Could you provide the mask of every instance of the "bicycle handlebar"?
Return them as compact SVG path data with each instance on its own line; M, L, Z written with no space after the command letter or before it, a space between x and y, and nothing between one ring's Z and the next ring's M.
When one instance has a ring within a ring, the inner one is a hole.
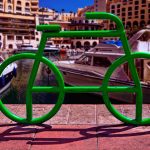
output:
M122 22L118 16L117 18L117 16L110 13L102 12L94 12L90 13L92 12L87 12L86 15L86 19L102 19L103 20L108 19L115 22L117 26L118 30L124 31L122 30L124 30L124 26L123 26Z
M45 31L56 32L60 32L61 30L61 26L57 24L52 24L54 25L38 25L36 28L37 31Z

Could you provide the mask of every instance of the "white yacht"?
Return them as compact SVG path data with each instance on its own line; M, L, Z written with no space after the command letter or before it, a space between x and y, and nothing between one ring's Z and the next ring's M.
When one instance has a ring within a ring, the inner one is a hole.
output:
M18 47L18 51L28 52L29 51L37 51L39 49L34 47L30 44L23 44L19 46Z
M58 66L64 77L65 83L74 86L81 86L85 85L92 86L100 86L104 77L106 72L112 63L118 58L122 56L124 56L124 52L122 48L122 47L115 45L117 44L112 44L100 43L100 44L93 48L89 51L84 53L80 58L74 61L58 61L54 63ZM150 60L146 59L136 59L135 62L137 69L141 82L144 94L144 102L146 103L150 103L150 70ZM120 66L118 66L117 70L114 72L109 81L109 85L112 85L133 86L134 84L132 80L129 68L127 63ZM144 30L140 31L129 40L129 42L132 47L132 51L141 51L150 52L150 40L150 32L149 28ZM135 102L135 96L134 94L126 93L109 93L110 98L120 101L131 103ZM98 94L102 94L100 93L95 93Z
M44 51L45 52L55 52L59 53L60 52L60 48L55 46L56 45L46 45Z
M17 64L15 63L11 63L13 64L8 65L4 70L2 74L0 76L0 94L1 94L10 86L12 78L17 76ZM0 66L1 64L4 60L3 57L0 56Z

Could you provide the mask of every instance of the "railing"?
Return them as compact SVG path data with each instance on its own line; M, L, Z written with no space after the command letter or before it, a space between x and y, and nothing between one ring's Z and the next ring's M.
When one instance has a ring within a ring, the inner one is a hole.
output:
M86 13L86 19L108 19L115 22L117 26L117 30L112 30L82 31L61 31L60 25L43 25L37 26L37 31L42 31L42 35L41 40L37 54L29 54L25 53L19 54L12 56L3 62L0 67L0 75L6 67L11 63L18 60L23 59L34 59L33 69L32 69L30 77L27 85L26 100L26 118L22 118L14 114L6 108L4 104L0 100L0 108L4 115L5 115L12 120L18 122L22 123L35 124L44 122L53 117L58 111L63 103L65 93L83 93L102 92L103 99L105 104L108 109L114 116L120 120L125 123L139 125L143 125L150 124L150 118L142 118L142 113L143 95L141 86L139 78L134 62L134 58L150 58L150 54L141 52L132 53L129 45L127 39L124 29L124 27L122 23L118 17L112 14L101 12L95 12L91 13ZM53 38L56 37L120 37L122 42L125 55L116 60L109 68L105 75L101 86L84 86L68 87L64 85L64 80L62 75L59 70L51 61L46 58L42 56L48 38ZM121 92L132 93L136 94L136 116L134 119L126 117L117 110L114 107L111 103L109 99L109 92ZM58 97L57 101L55 105L50 112L38 118L32 118L32 93L45 93L43 92L52 93L57 93ZM126 62L128 63L131 74L134 84L134 86L109 86L109 80L111 76L118 66ZM34 86L34 83L40 62L42 62L48 66L52 71L55 75L56 79L58 83L58 86L49 86L45 87L39 86Z

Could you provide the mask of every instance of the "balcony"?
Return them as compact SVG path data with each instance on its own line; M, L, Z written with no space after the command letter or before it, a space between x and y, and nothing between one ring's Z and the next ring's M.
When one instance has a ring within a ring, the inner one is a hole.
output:
M29 27L30 26L35 27L35 22L29 22L28 20L28 22L17 20L8 20L0 19L0 25L5 25L10 24L22 26L28 26Z
M31 3L34 4L38 4L39 3L38 0L31 0Z
M31 6L31 9L38 9L38 6L36 4L35 6Z
M34 32L35 29L30 29L32 28L28 29L24 29L26 28L21 29L19 28L20 29L13 27L1 27L0 25L0 29L2 32L2 30L7 32L14 31L21 31ZM9 30L11 31L6 31Z

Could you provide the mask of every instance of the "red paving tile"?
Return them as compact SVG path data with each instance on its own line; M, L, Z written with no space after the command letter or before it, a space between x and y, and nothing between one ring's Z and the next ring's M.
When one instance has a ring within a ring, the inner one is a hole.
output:
M121 125L119 121L112 116L105 107L104 105L64 105L55 117L45 123L45 125L33 126L20 126L15 124L5 125L1 125L5 123L10 123L10 120L5 117L4 115L0 114L1 121L0 122L0 150L47 150L45 149L52 150L107 150L150 150L150 126L137 127ZM131 105L116 105L115 107L122 113L127 116L134 117L133 108L135 107ZM40 105L35 106L33 112L36 117L42 114L47 112L52 106ZM19 105L16 110L16 105L11 105L10 108L13 111L18 115L25 116L25 105ZM143 105L143 117L149 117L149 105ZM55 124L51 128L50 124ZM59 125L63 123L65 125Z
M68 123L69 124L75 124L73 125L80 124L96 124L96 105L80 104L82 105L71 105L69 118Z
M68 124L69 115L70 111L70 105L62 105L61 109L60 109L56 115L54 117L50 119L51 124L57 124L55 125L60 124Z
M57 126L52 126L52 129L50 130L45 131L37 133L39 132L37 131L34 141L31 142L32 146L31 145L31 150L51 150L49 149L54 150L96 150L97 148L97 147L96 128L92 127L93 126L81 125L70 125L72 126L66 125L61 125ZM89 132L93 133L90 135L86 135L87 133L91 133Z
M97 123L98 125L111 124L117 124L122 123L112 115L107 109L105 105L98 105L96 106L97 110ZM118 111L120 111L120 113L122 113L121 106L119 105L117 105L115 106Z
M0 113L0 124L5 124L13 122L14 121L12 121L8 118L1 112ZM18 109L19 105L18 105L12 104L14 105L5 105L12 113L16 114L16 113Z
M150 131L148 130L143 130L143 128L141 127L136 127L138 128L126 126L110 127L105 126L105 127L98 130L99 134L98 137L98 149L103 150L150 150Z

